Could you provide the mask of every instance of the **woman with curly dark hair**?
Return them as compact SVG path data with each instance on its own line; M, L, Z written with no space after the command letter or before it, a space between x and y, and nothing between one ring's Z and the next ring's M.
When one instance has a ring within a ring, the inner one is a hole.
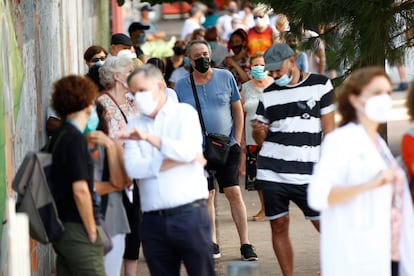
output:
M93 82L86 77L71 75L58 80L54 85L51 104L56 113L62 120L62 125L53 136L50 142L50 146L53 150L52 180L56 183L54 194L59 215L65 228L62 238L52 244L57 254L56 264L57 275L105 275L103 260L104 247L102 231L99 225L99 205L96 199L93 170L93 164L89 152L86 139L83 133L90 115L94 109L93 103L97 95L97 89Z

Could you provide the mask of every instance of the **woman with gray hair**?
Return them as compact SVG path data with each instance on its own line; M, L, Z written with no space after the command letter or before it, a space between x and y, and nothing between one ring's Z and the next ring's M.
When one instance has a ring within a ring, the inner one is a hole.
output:
M116 192L109 194L107 198L102 200L107 209L103 211L112 238L113 248L105 257L105 268L107 275L121 275L122 260L124 259L124 275L136 275L137 267L137 263L140 241L138 234L139 212L139 202L138 193L134 187L136 185L130 185L131 189L127 188L124 192ZM102 109L102 116L105 121L108 128L108 135L114 139L115 133L125 128L129 118L133 116L137 113L133 97L128 91L127 80L128 75L134 70L134 64L131 58L123 56L118 57L114 56L107 59L105 63L99 70L100 82L104 89L104 93L97 98L97 103Z

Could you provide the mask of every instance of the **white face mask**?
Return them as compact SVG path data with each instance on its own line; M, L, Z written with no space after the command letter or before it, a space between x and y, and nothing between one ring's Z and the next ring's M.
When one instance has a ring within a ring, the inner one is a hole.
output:
M200 17L200 24L204 24L206 19L204 15Z
M263 18L257 17L259 18L254 19L255 25L259 27L262 27L267 26L267 23L265 19Z
M153 93L150 89L149 91L140 92L136 92L134 98L135 96L135 103L137 107L138 111L144 115L149 116L154 112L156 108L158 103L157 101L153 99Z
M368 98L365 102L365 107L363 111L368 118L373 121L380 123L384 123L388 120L392 106L392 101L391 97L387 94L380 94L382 95L375 96Z

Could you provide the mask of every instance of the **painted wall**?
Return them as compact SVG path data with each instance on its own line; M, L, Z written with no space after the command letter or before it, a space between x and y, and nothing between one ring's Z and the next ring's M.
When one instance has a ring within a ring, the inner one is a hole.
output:
M0 157L0 221L4 220L5 193L11 194L11 181L26 151L39 149L46 141L44 127L47 117L50 94L52 90L53 82L68 74L85 74L87 69L83 59L83 53L91 44L99 44L108 49L110 33L110 13L111 1L93 0L84 1L80 0L1 0L0 5ZM48 275L51 269L50 264L54 262L50 255L51 248L32 243L32 275ZM0 222L0 233L2 232L2 226Z

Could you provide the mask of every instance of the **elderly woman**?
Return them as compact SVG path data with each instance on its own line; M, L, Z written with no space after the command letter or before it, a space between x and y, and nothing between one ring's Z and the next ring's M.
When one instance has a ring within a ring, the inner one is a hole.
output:
M139 197L136 185L131 185L126 191L112 193L108 195L108 208L118 208L125 207L116 212L112 212L115 216L105 217L111 233L114 248L105 258L105 268L108 275L119 275L123 256L124 262L124 275L136 275L139 253L140 241L138 233L140 214ZM102 116L106 123L109 136L113 138L117 132L125 128L129 118L133 117L137 113L133 97L128 91L128 87L126 81L128 76L134 69L133 61L127 57L110 57L99 70L100 77L100 81L104 89L102 95L97 98L98 105L102 108ZM107 221L112 219L112 223Z
M96 199L93 170L93 163L88 148L87 141L83 133L89 117L93 109L93 102L97 95L97 89L91 80L85 77L71 75L61 79L54 84L54 91L52 95L52 106L62 120L62 124L51 140L53 162L51 175L54 182L59 184L54 191L59 217L64 224L65 230L62 237L53 244L57 256L56 263L57 275L106 275L104 270L103 259L104 248L102 231L99 225L99 205Z
M311 207L321 212L321 275L361 275L392 276L403 275L414 275L414 247L412 235L413 231L413 211L405 177L386 144L378 133L379 124L386 122L392 106L390 94L392 90L390 79L381 67L369 67L355 71L344 83L337 93L338 110L342 117L339 128L326 136L323 142L320 162L314 167L314 173L308 188L308 200Z

